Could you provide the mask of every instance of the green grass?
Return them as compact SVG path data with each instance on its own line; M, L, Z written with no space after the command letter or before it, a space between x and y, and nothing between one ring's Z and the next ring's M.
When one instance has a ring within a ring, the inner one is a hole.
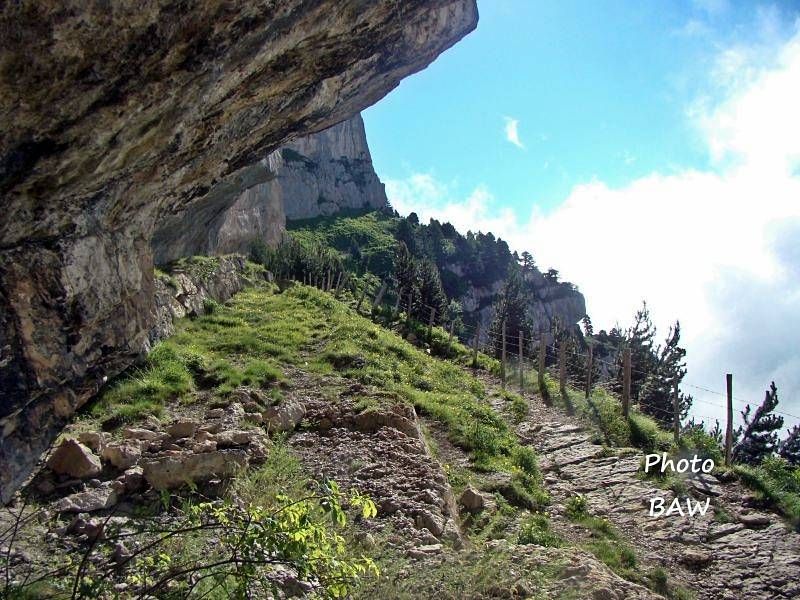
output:
M669 583L667 573L659 566L646 571L640 566L634 549L623 539L619 533L607 519L590 514L585 496L577 495L570 498L565 505L566 516L589 532L589 539L581 545L617 574L630 581L644 585L666 597L684 600L691 598L691 594L679 586L674 586Z
M569 499L566 505L566 514L569 519L587 529L590 535L590 539L583 546L598 559L619 575L632 581L641 581L641 576L637 571L637 558L633 549L623 541L616 530L608 520L589 514L585 497L580 494Z
M736 465L734 471L743 483L753 490L769 505L775 508L783 514L798 531L800 531L800 468L791 466L783 459L776 457L769 457L759 466Z
M133 421L149 414L159 415L167 401L187 399L194 388L210 389L221 398L241 385L268 387L282 378L281 367L296 366L320 374L335 374L377 389L386 402L403 401L445 426L451 441L470 453L478 469L507 472L512 476L507 495L522 506L539 507L547 502L533 451L522 447L504 421L488 404L483 384L459 365L439 360L356 313L350 306L315 288L295 284L279 294L271 288L243 290L227 303L215 306L213 313L177 322L175 335L160 345L149 355L146 366L134 376L121 379L92 407L92 413L115 424Z
M194 389L194 379L189 367L190 361L188 355L179 353L173 345L164 343L159 345L148 355L145 365L130 376L125 377L103 394L100 399L93 404L90 410L92 415L114 425L133 422L147 415L160 416L166 402L183 398Z
M673 443L672 434L661 429L655 420L631 406L628 419L624 417L620 400L603 388L594 388L589 398L586 398L584 392L567 387L567 399L562 399L557 381L545 374L545 380L549 395L559 404L593 422L600 432L606 445L617 447L636 447L649 452L668 451Z
M549 521L546 515L541 513L534 513L524 520L521 526L518 541L519 544L531 544L550 547L558 547L563 544L563 540L556 534L550 530Z

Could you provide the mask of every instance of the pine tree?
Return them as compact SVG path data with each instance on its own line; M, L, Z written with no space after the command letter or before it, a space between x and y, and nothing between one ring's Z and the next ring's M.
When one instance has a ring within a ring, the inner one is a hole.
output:
M505 321L507 334L506 351L515 355L518 351L514 343L520 331L530 331L530 325L527 312L527 301L520 269L514 268L509 274L494 306L494 317L489 332L489 339L497 357L501 356L502 342L502 331L503 321Z
M427 322L429 318L431 309L435 309L435 322L438 323L442 322L448 307L448 301L443 289L439 272L437 267L433 261L429 259L424 259L418 263L417 274L417 294L415 294L419 299L418 312L415 316L422 322Z
M394 278L397 288L397 292L403 296L400 302L405 302L405 297L410 291L414 289L416 277L416 266L412 255L405 243L401 241L397 244L395 251L394 270Z
M414 225L409 218L402 219L401 217L394 237L398 240L398 242L403 243L412 255L416 255L417 251L417 237Z
M624 339L623 344L631 349L631 398L637 402L640 398L640 393L647 379L648 375L654 372L657 358L654 352L654 338L656 332L651 320L649 310L644 301L641 309L636 312L633 325L621 335ZM617 360L618 366L616 379L612 385L615 392L621 395L623 387L623 375L622 352L620 351ZM609 334L613 337L615 333L615 329ZM616 332L617 339L620 332Z
M686 366L684 360L687 351L679 346L680 336L680 323L676 322L670 330L664 345L657 348L654 354L656 360L646 378L639 395L639 403L642 410L653 417L665 428L672 428L674 420L674 398L675 390L683 379L686 373ZM685 419L691 406L692 396L678 392L679 416L681 420Z
M739 441L734 448L733 453L734 460L741 463L758 464L765 458L773 454L776 449L778 441L778 431L783 425L783 417L771 413L778 405L777 389L773 381L765 394L765 399L751 417L751 405L747 405L745 410L741 412L745 426L737 428L737 437Z
M795 425L792 429L788 431L788 437L780 444L779 455L792 465L795 466L800 466L800 425Z

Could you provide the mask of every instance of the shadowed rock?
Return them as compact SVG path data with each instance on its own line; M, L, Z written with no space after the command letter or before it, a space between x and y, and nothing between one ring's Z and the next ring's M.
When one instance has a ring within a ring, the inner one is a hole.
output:
M23 3L3 3L0 15L0 189L4 213L0 233L0 500L7 501L67 419L95 393L102 381L129 365L145 349L154 319L151 237L156 223L194 203L229 194L231 187L245 189L268 179L257 161L292 138L327 129L380 99L404 77L420 70L478 24L475 0L344 1L298 0L239 0L194 4L140 0L115 4L34 0Z

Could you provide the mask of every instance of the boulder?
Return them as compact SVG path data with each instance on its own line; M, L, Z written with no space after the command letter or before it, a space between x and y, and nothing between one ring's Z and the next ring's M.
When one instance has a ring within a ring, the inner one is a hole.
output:
M101 461L88 447L73 439L68 439L63 441L53 453L47 462L47 466L55 473L81 479L93 477L101 473L102 469Z
M113 442L106 445L102 452L102 458L118 469L124 470L136 464L142 455L141 446L133 440L121 442Z
M300 422L306 414L305 407L301 404L297 402L287 402L276 406L269 407L263 411L263 421L270 431L278 432L289 431L295 428Z
M482 511L487 505L487 499L486 495L480 492L471 486L468 486L460 496L458 502L466 511L474 513Z
M124 490L124 485L116 481L111 482L105 482L98 487L86 491L73 494L63 498L54 504L55 511L62 512L72 512L77 513L98 511L110 508L116 504L120 493Z
M180 419L177 420L167 428L167 433L173 438L185 438L194 436L195 432L197 429L198 425L197 421L189 419Z

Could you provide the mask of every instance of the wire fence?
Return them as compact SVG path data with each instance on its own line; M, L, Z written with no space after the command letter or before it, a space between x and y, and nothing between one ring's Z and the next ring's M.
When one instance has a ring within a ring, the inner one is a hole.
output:
M479 353L499 357L503 386L507 383L509 367L516 367L531 373L544 373L557 378L561 387L565 369L565 353L558 339L566 331L559 326L527 332L520 330L516 331L492 332L499 339L491 340L489 331L478 324L470 325L460 322L456 332L458 341L463 339L475 355ZM411 292L404 294L404 290L391 287L385 279L371 291L366 286L359 292L348 274L330 273L326 276L316 278L304 277L304 282L334 293L338 296L342 289L348 288L358 300L356 308L360 313L366 305L371 315L376 315L388 296L393 298L391 305L393 318L399 319L404 314L407 322L413 319L428 327L429 335L434 326L441 326L449 336L449 343L452 344L457 319L441 313L440 309L422 302ZM588 380L585 384L587 395L601 382L591 381L593 365L600 365L623 380L623 408L627 417L630 404L630 378L635 374L645 379L650 374L630 362L630 349L593 339L584 351L574 346L569 351L566 360L582 359ZM723 398L718 402L692 395L692 401L717 408L730 415L735 401L741 408L752 404L725 392L689 382L682 382L681 386ZM648 405L645 410L655 416L662 415L664 422L674 423L677 412L675 405L671 410L658 406ZM689 416L711 422L719 422L720 418L702 414L695 409ZM800 416L781 410L772 410L775 414L800 422ZM545 364L540 370L539 363L543 354ZM604 355L595 351L600 348L608 350ZM548 367L558 367L554 374ZM675 390L676 401L679 390ZM729 430L733 423L727 423ZM609 352L613 358L607 359Z

